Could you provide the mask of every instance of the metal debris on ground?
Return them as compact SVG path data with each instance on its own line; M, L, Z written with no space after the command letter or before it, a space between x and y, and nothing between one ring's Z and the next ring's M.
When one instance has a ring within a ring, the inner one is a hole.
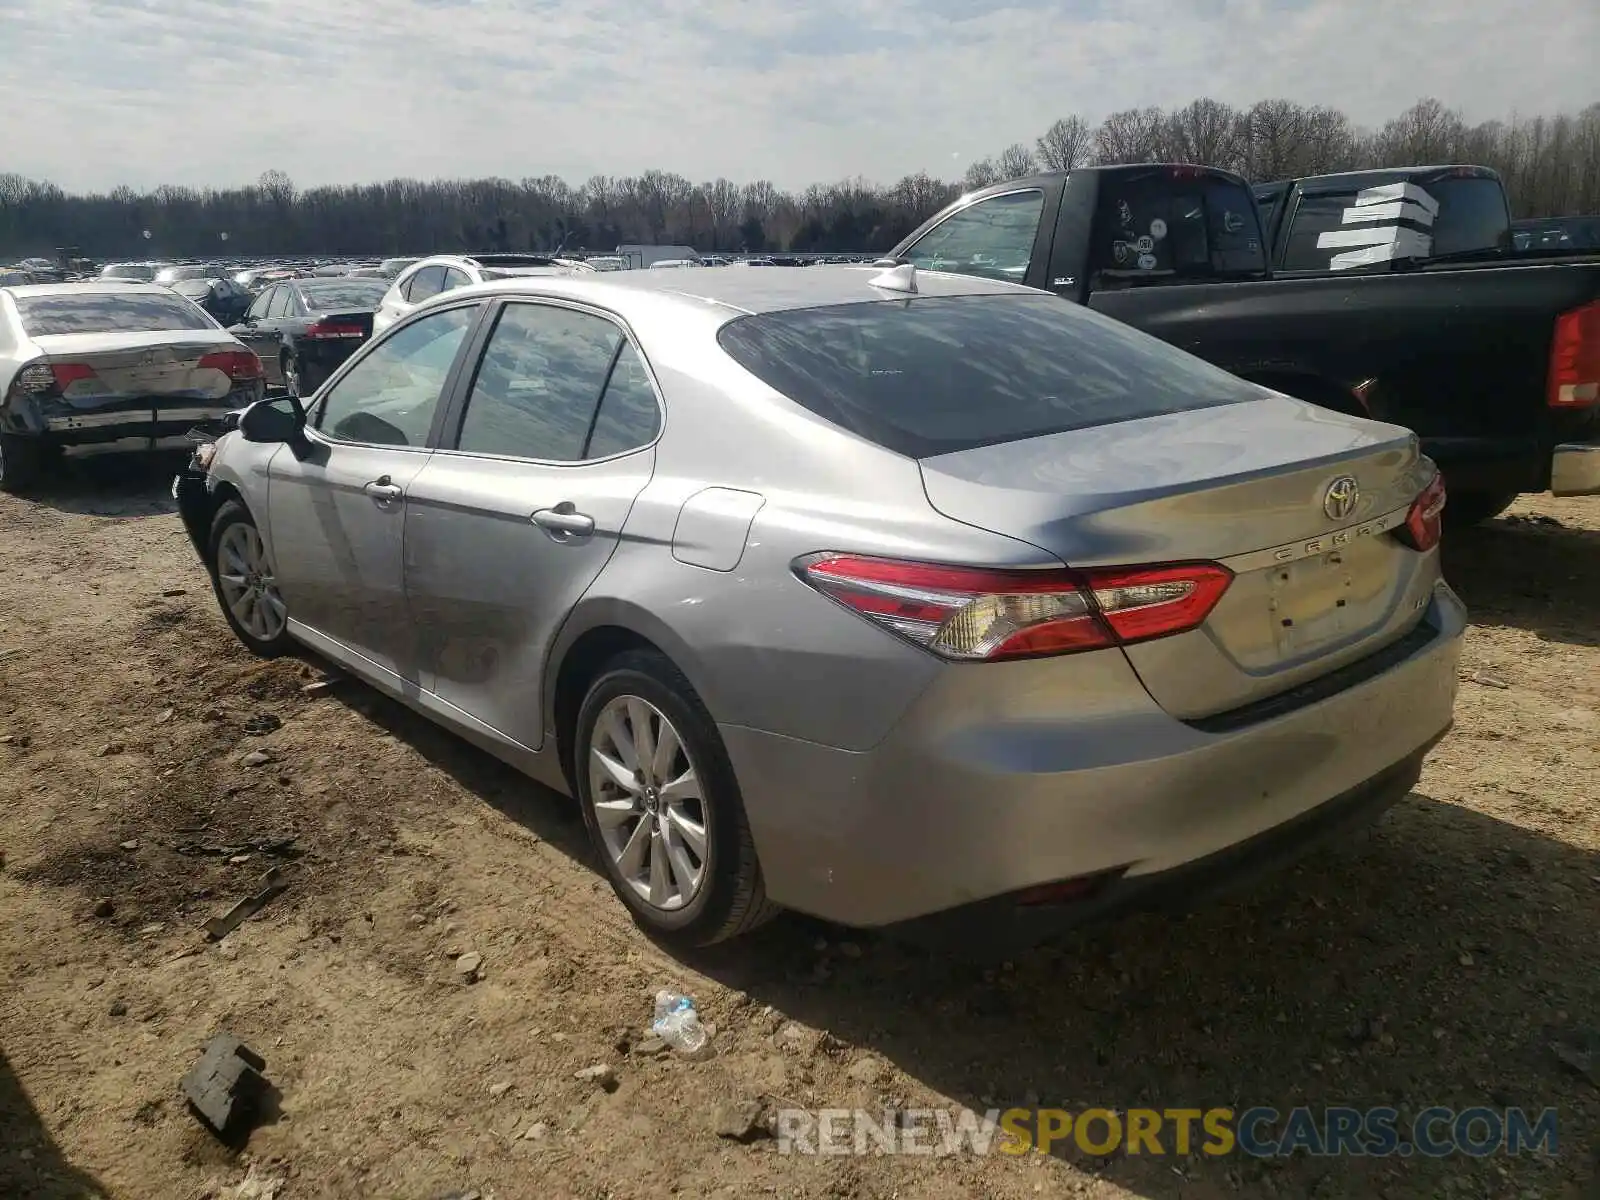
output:
M281 881L279 869L274 866L262 876L260 889L257 893L238 902L222 915L208 919L202 927L210 941L220 941L287 888L287 884Z
M176 853L187 856L207 856L233 859L241 855L258 854L276 857L295 857L298 853L295 836L249 839L233 843L222 843L191 841L173 844L170 848Z
M1474 671L1462 677L1465 681L1500 690L1507 690L1510 686L1508 682L1498 677L1482 671Z
M231 1034L219 1033L211 1039L200 1059L182 1079L181 1089L192 1108L220 1137L227 1139L247 1130L259 1114L269 1086L264 1074L265 1060Z

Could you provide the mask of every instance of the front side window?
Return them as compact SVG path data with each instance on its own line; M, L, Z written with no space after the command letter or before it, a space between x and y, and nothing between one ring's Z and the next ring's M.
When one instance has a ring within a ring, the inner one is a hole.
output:
M432 313L408 325L377 344L327 391L314 418L318 429L334 438L371 444L407 447L424 447L449 373L477 309L471 306Z
M445 272L444 267L436 265L423 268L413 275L403 289L403 293L409 302L416 304L442 291Z
M277 288L269 288L255 299L247 313L247 321L259 321L265 319L276 293Z
M584 459L599 399L625 339L620 328L602 317L558 306L520 303L506 305L488 342L467 405L458 443L460 451L570 462Z
M924 269L952 272L1021 283L1026 274L1043 210L1044 198L1042 191L1028 190L989 197L952 214L911 246L901 257Z

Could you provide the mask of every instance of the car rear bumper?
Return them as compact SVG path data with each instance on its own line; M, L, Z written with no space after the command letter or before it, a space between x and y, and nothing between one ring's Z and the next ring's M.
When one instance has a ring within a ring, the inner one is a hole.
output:
M1566 443L1556 446L1552 455L1550 489L1556 496L1579 496L1600 494L1600 441L1581 443Z
M94 453L179 448L186 444L185 435L195 426L214 421L259 399L265 390L258 382L233 388L227 395L210 401L193 397L121 399L103 404L81 404L61 400L33 401L12 408L7 414L8 431L77 453Z
M1466 610L1442 582L1426 608L1421 636L1407 639L1399 657L1380 650L1375 671L1348 674L1348 686L1283 705L1265 705L1243 722L1183 722L1151 702L1120 654L953 668L987 673L1001 691L974 701L924 695L886 740L867 752L850 752L737 726L721 727L740 783L770 897L782 905L850 925L927 930L938 914L950 928L976 930L983 941L1042 936L1088 906L1062 904L1054 915L1019 908L1015 893L1090 876L1099 880L1092 896L1139 893L1158 877L1238 847L1333 803L1381 806L1409 789L1425 752L1450 726ZM988 902L976 921L960 910Z

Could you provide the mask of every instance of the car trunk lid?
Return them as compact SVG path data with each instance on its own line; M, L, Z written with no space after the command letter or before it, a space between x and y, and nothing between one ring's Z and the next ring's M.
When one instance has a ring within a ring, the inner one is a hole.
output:
M65 400L101 406L122 401L221 400L236 386L226 365L201 365L206 356L243 349L222 330L155 333L134 332L42 335L32 339L62 383L61 394Z
M1236 577L1203 624L1193 631L1124 647L1130 662L1153 698L1176 717L1194 719L1234 709L1308 682L1404 636L1415 624L1437 573L1436 558L1409 548L1391 535L1434 470L1408 431L1267 394L1262 399L1091 427L921 459L927 498L944 515L1039 545L1073 568L1205 560L1224 563Z

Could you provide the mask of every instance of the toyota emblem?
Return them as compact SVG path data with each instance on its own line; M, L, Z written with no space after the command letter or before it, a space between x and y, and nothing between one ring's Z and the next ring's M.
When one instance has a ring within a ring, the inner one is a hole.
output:
M1357 481L1353 476L1345 475L1337 478L1328 485L1323 502L1324 511L1331 520L1340 521L1349 518L1354 512L1360 498L1360 489Z

